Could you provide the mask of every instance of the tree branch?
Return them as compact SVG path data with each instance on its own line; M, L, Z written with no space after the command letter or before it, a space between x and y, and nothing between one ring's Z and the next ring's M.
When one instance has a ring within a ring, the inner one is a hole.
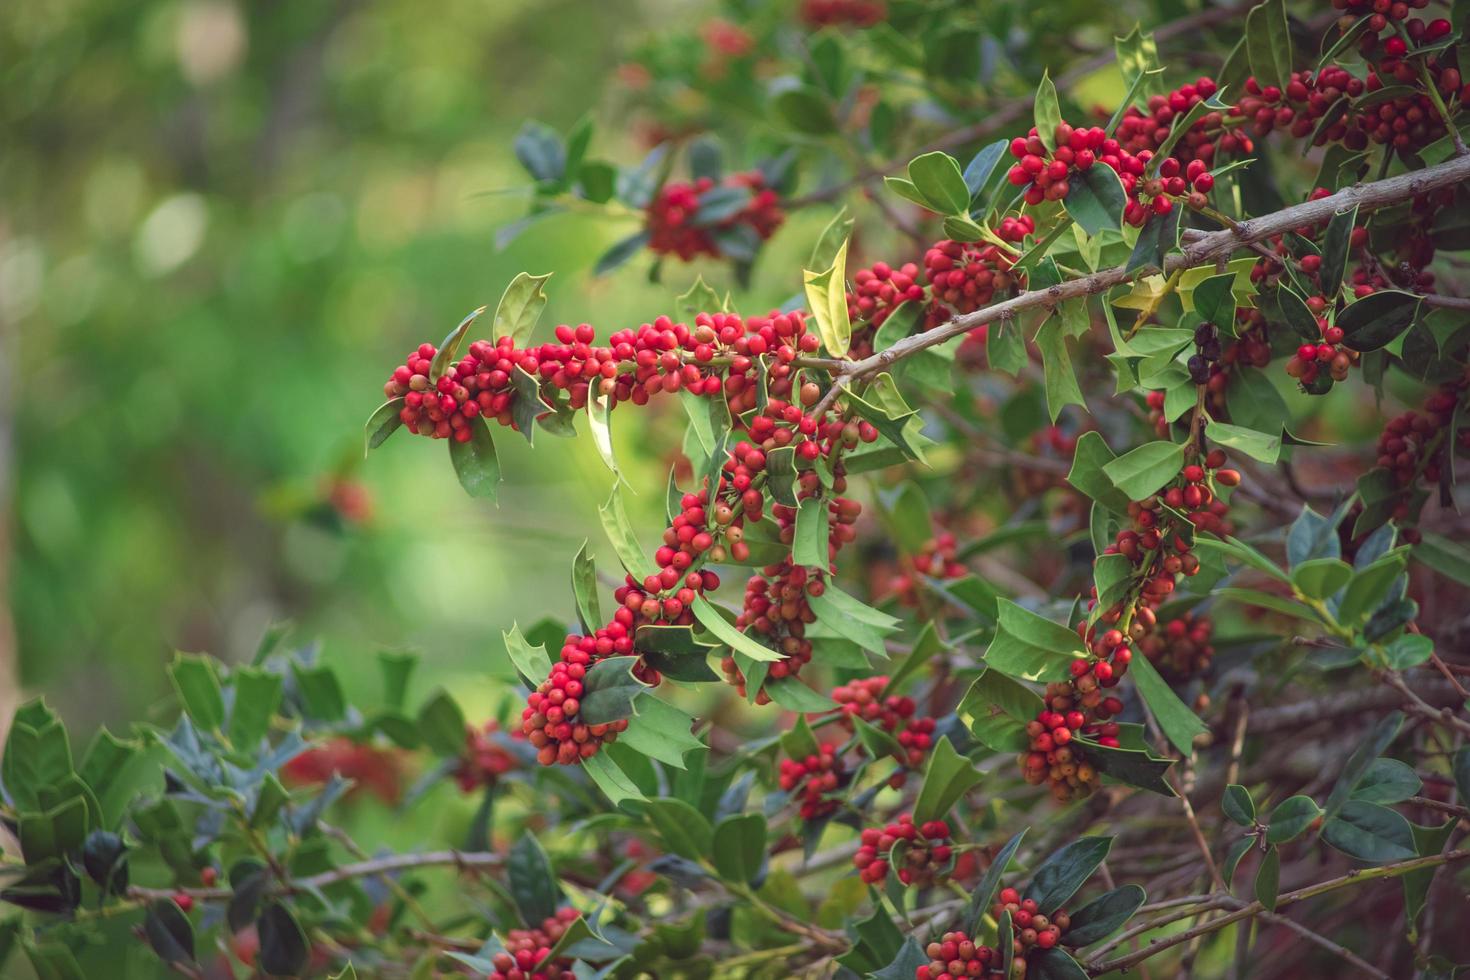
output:
M1458 157L1429 168L1346 188L1332 195L1295 205L1272 213L1239 222L1235 227L1200 235L1178 252L1165 257L1164 274L1211 263L1237 250L1287 232L1329 220L1335 212L1357 206L1361 213L1379 209L1470 180L1470 157ZM1102 292L1159 270L1117 266L1039 290L1032 290L953 319L929 331L904 338L883 351L847 364L838 378L861 379L881 372L898 360L937 345L987 323L1035 308L1055 308L1065 301Z

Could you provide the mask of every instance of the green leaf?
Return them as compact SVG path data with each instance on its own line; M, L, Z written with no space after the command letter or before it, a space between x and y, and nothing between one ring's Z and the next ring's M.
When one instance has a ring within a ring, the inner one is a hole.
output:
M830 565L829 546L829 528L830 514L827 501L818 495L801 500L798 510L792 548L792 562L812 567L825 571Z
M1424 907L1437 867L1429 867L1407 873L1402 878L1405 901L1406 920L1410 923L1415 923ZM1453 835L1458 820L1450 819L1438 827L1426 827L1411 823L1410 828L1418 856L1428 857L1440 854Z
M589 430L600 457L615 477L621 478L621 473L616 460L610 425L612 408L612 398L595 387L590 389L586 405Z
M1323 296L1336 297L1340 288L1350 252L1351 233L1356 222L1358 208L1355 204L1350 210L1336 212L1329 222L1323 240L1322 262L1317 274Z
M649 666L672 679L694 683L719 680L708 664L708 656L718 649L719 645L697 638L691 626L646 625L636 628L634 646Z
M816 136L828 135L837 131L837 124L830 107L819 91L808 85L796 85L781 91L774 96L772 103L777 115L785 124L796 132Z
M1183 465L1183 447L1166 441L1155 441L1140 446L1104 465L1103 472L1116 487L1136 502L1148 497L1179 473Z
M1407 554L1400 549L1397 553L1388 554L1357 569L1344 594L1340 604L1339 619L1345 623L1366 619L1385 599L1393 583L1404 571L1407 561ZM1360 548L1357 561L1361 561L1362 553ZM1384 530L1391 530L1390 526L1385 526Z
M1027 362L1025 342L1019 325L1012 321L1003 319L989 326L986 339L987 361L993 369L1017 377Z
M1323 841L1340 851L1362 861L1376 863L1404 860L1418 856L1408 821L1399 813L1380 805L1360 800L1348 800L1337 814L1324 822L1321 836Z
M523 832L512 845L506 860L509 890L523 921L530 923L540 922L554 915L561 903L562 894L549 859L535 836L528 832ZM604 755L600 752L594 759Z
M223 725L225 718L224 702L220 683L211 660L204 655L177 653L169 669L171 679L185 710L199 728L210 731L217 730Z
M448 334L438 349L431 363L429 377L430 383L437 383L440 378L454 367L459 359L459 353L462 348L464 339L469 327L485 310L483 306L469 313L452 332Z
M804 290L824 348L829 355L835 357L845 357L850 346L851 328L846 299L846 265L848 242L844 241L836 252L831 266L822 272L803 271Z
M1280 857L1278 849L1269 845L1258 869L1254 883L1254 892L1257 899L1268 911L1274 911L1276 907L1280 880Z
M1160 76L1154 73L1162 70L1154 37L1151 33L1143 33L1140 26L1135 25L1132 31L1124 37L1115 37L1115 51L1118 68L1125 81L1131 85L1147 79L1141 91L1144 95L1164 94L1166 89Z
M453 438L448 441L451 460L461 486L471 497L495 499L501 476L499 463L491 431L483 416L478 416L468 422L471 439L465 443Z
M336 673L328 666L307 667L292 661L291 668L299 692L304 702L308 716L314 719L328 722L341 720L346 716L347 701Z
M634 533L624 505L619 485L615 484L607 501L599 509L599 516L606 535L625 569L641 582L645 578L658 573L658 569L639 544Z
M1251 71L1264 84L1269 84L1284 89L1289 81L1292 69L1292 46L1284 0L1267 0L1248 12L1246 20L1246 43Z
M1084 655L1081 641L1075 632L1028 611L1009 600L1001 598L998 602L999 628L984 657L987 666L1010 676L1025 680L1047 682L1065 680L1070 674L1070 661Z
M585 634L590 635L605 623L601 615L599 598L597 592L595 563L588 551L588 543L585 539L574 560L572 570L572 585L579 618Z
M1194 309L1204 322L1213 323L1222 331L1228 332L1233 328L1237 305L1233 290L1236 278L1231 272L1208 277L1196 284L1189 295Z
M1307 598L1321 600L1333 596L1353 578L1352 567L1337 558L1318 558L1302 562L1293 569L1291 575L1294 586Z
M690 607L696 619L712 634L722 642L753 660L760 662L774 662L784 658L781 654L762 645L739 630L724 618L716 608L704 596L698 596Z
M544 646L533 646L524 638L517 625L513 625L512 629L502 634L509 657L519 673L533 689L549 677L552 664Z
M1076 444L1073 463L1067 479L1072 486L1107 509L1118 514L1126 514L1129 502L1127 495L1115 487L1104 471L1105 466L1116 458L1105 442L1101 434L1094 430L1089 430L1079 437Z
M1055 422L1064 406L1071 404L1085 407L1085 401L1078 383L1066 342L1067 334L1062 318L1054 315L1048 318L1036 335L1036 342L1043 359L1044 387L1051 421Z
M593 276L601 276L611 272L625 264L646 247L650 237L648 231L638 231L616 242L603 253L594 265Z
M637 699L637 714L629 720L628 728L619 736L618 743L680 770L686 768L685 757L689 752L703 747L703 743L692 733L693 719L682 710L648 693Z
M1192 754L1194 737L1208 732L1208 728L1178 697L1162 678L1148 658L1135 656L1130 664L1130 670L1140 695L1153 713L1160 727L1173 745L1186 757Z
M1000 886L1003 876L1027 832L1027 828L1023 827L1001 848L972 895L962 922L967 935L974 936L978 934L982 918L988 913L994 897Z
M1226 817L1238 825L1249 828L1255 824L1255 806L1247 789L1237 784L1230 784L1226 788L1222 801L1222 809Z
M1036 902L1040 912L1049 916L1060 908L1076 893L1107 857L1113 841L1113 837L1085 836L1072 841L1055 852L1037 869L1023 894Z
M1042 699L1033 691L997 670L986 669L976 678L956 709L958 716L981 742L998 751L1026 751L1030 742L1024 732L1024 725L1035 719L1045 706Z
M1270 815L1266 841L1272 844L1285 843L1294 839L1309 828L1324 812L1309 796L1297 795L1289 798L1277 806Z
M458 757L465 750L466 720L459 706L445 690L439 688L420 708L417 718L417 726L424 743L438 755L448 758Z
M1104 893L1071 914L1071 924L1067 932L1067 945L1078 948L1104 939L1113 933L1131 918L1146 900L1146 892L1138 885L1128 884Z
M258 956L258 963L262 971L271 976L293 977L299 975L308 961L309 945L304 931L292 912L279 902L273 902L265 907L256 924L260 944Z
M756 813L725 817L716 824L713 833L712 857L714 865L721 877L748 885L754 883L761 874L765 858L767 825L764 817Z
M1167 214L1151 214L1139 234L1126 266L1126 271L1132 273L1145 268L1163 269L1166 255L1178 248L1180 220L1184 208L1176 206Z
M958 163L954 158L941 151L934 151L920 156L910 162L907 172L910 181L927 203L930 209L940 214L959 215L968 213L971 194Z
M971 788L980 782L982 777L969 760L955 751L947 736L942 736L931 752L925 769L924 778L914 805L913 820L918 825L934 820L944 819L953 805Z
M648 688L630 673L639 660L636 656L616 656L597 662L587 669L584 679L579 717L582 723L589 725L606 724L633 717L634 712L634 700Z
M1232 558L1285 583L1289 583L1289 577L1267 557L1249 545L1234 538L1222 540L1202 536L1196 539L1196 549L1220 554ZM1238 592L1250 590L1232 590Z
M627 800L641 801L645 798L637 786L606 752L600 752L581 760L583 769L615 807Z
M1094 166L1084 170L1071 172L1068 181L1068 193L1063 203L1066 210L1080 228L1090 236L1097 235L1106 230L1117 231L1121 226L1123 212L1127 202L1126 195L1116 173L1111 168Z
M1232 844L1227 854L1226 860L1221 870L1227 890L1231 890L1236 869L1246 853L1251 850L1256 843L1256 838L1248 836L1237 840Z
M1104 747L1088 739L1076 738L1073 743L1081 748L1085 760L1099 771L1122 783L1170 797L1177 795L1164 777L1173 761L1154 756L1144 749L1131 749Z
M894 960L881 969L868 974L869 980L912 980L919 968L928 964L930 960L923 948L913 936L908 936L905 940Z
M929 205L926 198L922 195L911 181L905 178L886 176L884 180L885 187L907 200L921 207L928 209Z
M670 851L686 859L697 862L711 856L713 845L713 830L704 815L683 800L671 798L647 799L645 811Z
M1086 980L1089 975L1067 951L1059 947L1050 947L1031 952L1026 958L1027 968L1026 976L1032 980Z
M365 454L383 444L403 424L400 414L406 402L405 397L401 396L387 401L373 412L365 424Z
M1380 758L1374 761L1350 798L1382 804L1399 803L1419 793L1423 784L1413 768L1402 762L1389 758Z
M1431 532L1422 532L1421 541L1414 545L1412 552L1413 558L1438 573L1466 586L1470 586L1470 550L1444 536Z
M1036 93L1034 105L1034 119L1039 139L1048 150L1055 150L1056 129L1062 120L1056 89L1048 74L1045 70Z
M192 923L172 899L160 899L149 903L143 925L144 933L151 947L165 963L195 963L195 941Z
M283 683L281 675L247 667L237 667L230 673L234 696L230 712L229 737L235 747L252 752L269 731L271 721L280 702Z
M788 710L811 713L831 710L835 704L829 697L814 690L793 675L765 681L764 689L777 704Z
M1325 808L1326 817L1331 818L1342 808L1376 759L1380 757L1397 736L1404 719L1403 712L1394 711L1382 718L1375 726L1367 738L1362 740L1349 758L1330 795Z
M538 276L522 272L516 275L504 290L493 317L492 335L495 342L504 337L510 337L518 348L525 347L548 301L543 286L551 277L550 273Z
M715 313L724 311L724 305L718 293L706 283L701 275L697 277L687 292L676 297L676 306L681 314L691 318L702 312Z
M1336 323L1344 332L1344 345L1361 352L1378 350L1390 344L1414 322L1420 308L1421 298L1414 294L1396 290L1379 290L1352 303L1337 316Z
M1212 420L1206 423L1206 438L1219 445L1268 464L1273 465L1278 461L1282 442L1280 435L1272 435L1236 425L1217 422Z

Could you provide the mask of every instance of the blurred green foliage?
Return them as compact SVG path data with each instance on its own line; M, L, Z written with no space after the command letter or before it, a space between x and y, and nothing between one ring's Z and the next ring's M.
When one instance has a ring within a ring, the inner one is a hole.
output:
M230 660L249 656L267 623L290 618L337 663L367 659L378 646L413 646L427 653L422 681L452 681L470 711L492 705L486 673L508 674L498 635L513 621L568 614L567 568L584 536L604 553L595 513L610 484L589 442L501 440L507 479L498 509L464 497L435 444L413 439L363 464L360 430L390 369L412 345L440 338L470 308L495 301L515 271L557 271L543 328L591 320L602 334L665 312L698 272L731 286L727 269L671 268L659 286L630 269L605 282L586 278L596 256L630 227L568 214L542 222L497 254L493 231L525 207L510 139L526 116L565 128L603 96L586 81L607 76L665 10L658 4L457 0L427 12L420 3L234 4L220 0L115 4L76 0L0 5L0 295L14 361L15 504L11 586L25 688L47 693L66 716L98 724L134 718L162 692L171 649L209 650ZM793 269L825 216L783 228L746 295L773 306L790 293ZM634 520L661 514L666 461L649 456L630 416L616 436L636 490ZM605 156L635 161L643 151L607 104L594 144Z

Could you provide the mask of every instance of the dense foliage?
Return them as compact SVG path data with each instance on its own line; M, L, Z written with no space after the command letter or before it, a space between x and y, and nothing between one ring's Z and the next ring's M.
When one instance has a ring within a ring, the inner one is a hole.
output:
M1470 788L1470 625L1462 609L1470 574L1456 469L1470 450L1470 275L1470 157L1461 135L1464 12L1382 1L1162 10L1103 50L1072 5L976 7L930 0L729 4L729 16L661 36L618 73L649 154L625 166L605 160L590 115L565 132L529 121L514 140L530 206L499 244L552 215L576 211L640 225L595 263L600 275L637 263L679 294L640 324L540 324L551 276L521 272L489 306L392 364L365 434L370 466L395 466L383 444L400 430L445 443L458 483L489 508L498 495L504 439L585 435L608 468L600 544L571 555L563 618L496 625L523 683L494 718L468 718L451 690L409 700L414 655L380 653L381 694L354 700L340 671L274 630L247 664L180 654L170 667L177 712L74 751L61 719L39 700L17 713L0 766L7 825L19 844L0 897L22 910L0 923L0 958L63 979L111 969L192 976L777 977L1092 977L1145 967L1182 975L1453 977L1470 955L1463 929ZM425 796L447 781L479 803L453 847L370 852L337 819L351 808L385 807L429 836ZM826 221L781 306L739 310L703 276L747 283L771 240L812 209ZM664 487L633 486L620 467L612 425L637 412L670 466ZM629 519L633 491L665 500L661 536Z

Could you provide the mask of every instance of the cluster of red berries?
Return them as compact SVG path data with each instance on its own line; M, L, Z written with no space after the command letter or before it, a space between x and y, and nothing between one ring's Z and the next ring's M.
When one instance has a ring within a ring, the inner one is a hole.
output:
M934 302L947 308L944 317L950 312L965 314L989 305L998 293L1004 293L1024 283L1024 277L1012 272L1013 256L995 244L983 242L960 242L942 239L927 250L924 257L925 272L931 284L931 296ZM1009 218L1011 232L1017 241L1034 231L1034 223L1028 215L1019 219Z
M1215 485L1233 487L1240 483L1239 471L1224 468L1226 453L1214 448L1201 463L1187 463L1167 487L1143 501L1129 502L1128 513L1134 526L1120 530L1105 554L1122 554L1133 562L1141 583L1135 606L1156 606L1174 591L1177 575L1192 576L1199 571L1199 561L1184 533L1184 524L1225 537L1233 531L1227 517L1229 506L1215 494ZM1129 600L1122 601L1102 612L1100 622L1110 627L1124 617Z
M1449 464L1449 454L1457 451L1470 450L1470 428L1460 428L1455 446L1446 446L1446 437L1458 404L1470 389L1470 380L1463 378L1444 385L1426 398L1422 411L1407 410L1389 421L1379 439L1377 465L1390 471L1397 486L1402 489L1410 488L1421 478L1431 486L1439 482L1442 469ZM1397 521L1409 518L1407 501L1393 516Z
M829 815L838 809L841 801L832 795L848 782L849 775L842 766L837 747L830 743L822 743L817 753L811 754L802 759L784 759L780 761L778 779L780 788L799 802L799 814L803 820L812 821Z
M1215 651L1210 644L1213 628L1212 621L1206 616L1187 611L1183 615L1149 631L1136 642L1140 650L1162 675L1173 681L1184 681L1208 671Z
M490 719L482 726L467 725L465 747L454 776L462 791L469 793L480 787L494 785L502 775L516 767L515 757L503 743L504 736L496 719Z
M948 824L942 820L933 820L917 826L910 815L904 813L897 821L882 828L866 828L861 831L860 845L852 860L863 882L872 885L881 884L889 875L891 859L899 862L896 872L900 882L906 886L924 885L944 877L951 868L954 851ZM905 845L897 855L893 854L894 849L901 841Z
M1166 94L1150 96L1146 111L1130 106L1120 120L1115 135L1120 147L1135 156L1147 151L1155 154L1169 137L1176 119L1217 93L1218 84L1211 77L1201 77ZM1201 168L1186 178L1195 182L1199 174L1215 165L1216 157L1251 153L1253 142L1240 128L1228 126L1224 115L1219 109L1212 109L1199 116L1171 149L1170 156L1184 164L1200 162ZM1206 193L1213 187L1213 180L1198 182L1197 190Z
M821 346L817 335L808 332L803 314L795 312L745 318L723 313L697 315L693 328L666 317L611 335L607 346L594 346L595 332L590 325L556 327L556 342L518 350L509 336L495 343L479 339L469 346L468 354L434 382L429 379L436 348L427 342L414 350L383 387L388 399L404 398L400 417L410 431L431 437L470 440L470 421L479 415L515 428L514 400L523 396L542 399L537 414L585 407L593 384L615 404L630 400L642 406L653 394L683 390L712 397L723 391L736 415L755 407L758 395L756 358L768 356L767 379L769 393L782 397L790 395L792 363ZM565 405L556 401L565 392Z
M922 550L912 558L911 567L901 571L893 577L889 585L890 592L897 595L900 604L912 608L919 606L918 577L926 576L941 580L961 578L968 574L968 568L959 560L955 535L947 531L940 531L934 538L926 542Z
M807 625L815 621L816 617L807 600L809 596L820 596L825 588L824 582L806 567L794 564L788 558L775 565L766 567L747 580L742 611L735 624L744 632L758 634L763 641L782 655L781 660L770 663L765 679L773 681L798 675L803 666L811 660L813 647L805 635ZM727 654L720 663L726 679L743 698L748 696L747 680L732 655ZM770 704L770 696L763 684L754 699L757 704Z
M507 930L504 941L504 950L491 956L494 972L489 974L488 980L575 980L574 961L569 958L549 959L552 949L580 914L573 908L562 908L536 928Z
M800 12L803 22L814 28L830 26L851 26L861 28L873 27L887 18L887 6L884 0L803 0Z
M777 192L765 186L764 177L756 171L731 175L719 184L711 177L701 177L691 182L670 182L665 184L647 208L647 230L650 248L656 253L674 255L687 262L701 255L718 257L722 254L718 239L718 232L742 226L750 228L761 241L770 238L785 220ZM722 201L718 206L721 210L714 217L700 212L707 196L718 187L747 191L749 195L741 209L725 215Z
M925 297L925 290L920 281L920 271L915 263L910 262L896 269L884 262L876 262L871 267L858 270L852 277L853 289L847 296L849 318L854 324L865 323L874 328L880 327L896 309L905 303L921 303Z
M894 736L904 753L898 760L908 770L918 770L934 743L935 720L928 717L914 717L917 709L914 700L906 696L891 694L885 697L882 693L889 680L885 674L856 680L834 687L830 696L839 706L842 718L858 718ZM904 784L907 773L895 773L889 784L896 788Z
M352 781L353 786L349 793L370 792L385 803L396 804L401 796L403 773L401 754L395 750L387 750L340 735L302 752L282 766L281 774L283 781L289 786L326 784L335 774Z
M1204 170L1202 161L1190 161L1199 167L1193 178L1180 174L1177 158L1171 157L1160 164L1160 176L1146 177L1148 165L1155 153L1150 147L1133 154L1099 127L1075 129L1064 121L1055 128L1055 150L1048 151L1033 126L1027 137L1017 137L1011 141L1010 152L1020 161L1009 169L1007 178L1012 185L1025 188L1025 203L1035 206L1045 200L1062 201L1070 191L1070 174L1085 171L1100 162L1117 173L1128 200L1123 216L1125 222L1141 227L1151 214L1168 214L1174 207L1176 197L1187 194L1191 180L1211 187L1213 179ZM1169 169L1168 175L1162 175L1166 164Z
M602 744L615 741L619 733L626 730L629 721L623 719L605 724L587 725L577 720L587 667L582 664L562 662L553 663L550 675L528 697L528 703L522 714L522 731L531 745L537 749L537 760L542 765L573 765L597 753Z
M1054 798L1062 802L1088 795L1095 789L1099 778L1097 770L1087 762L1081 747L1073 742L1079 735L1094 739L1102 746L1117 747L1118 725L1108 720L1123 709L1118 698L1103 695L1104 686L1115 686L1118 680L1107 660L1077 659L1074 664L1085 668L1070 680L1048 684L1045 694L1043 710L1025 726L1030 748L1019 759L1023 777L1031 786L1049 782Z
M991 915L998 918L1005 910L1010 912L1014 935L1014 959L1022 961L1033 948L1048 949L1058 946L1063 932L1070 927L1070 915L1064 910L1058 910L1050 916L1041 913L1036 902L1031 899L1023 899L1015 888L1005 888L1000 891L997 902L992 906Z
M718 62L727 59L744 57L754 50L755 42L750 33L740 26L724 18L712 18L702 25L700 31L702 39L711 56Z
M924 951L930 962L916 967L915 980L965 980L970 977L991 980L1004 977L1002 970L1002 955L997 949L974 942L962 930L944 933L940 940L928 943Z

